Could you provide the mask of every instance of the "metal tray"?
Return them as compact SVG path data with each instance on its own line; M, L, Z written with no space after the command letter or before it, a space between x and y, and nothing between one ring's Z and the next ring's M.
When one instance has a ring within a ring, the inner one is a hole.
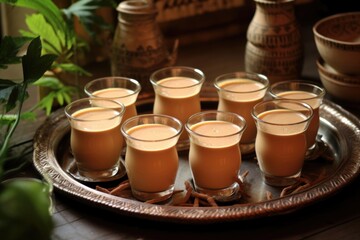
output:
M319 176L323 178L310 187L296 193L280 197L281 189L268 186L262 182L259 170L256 161L253 157L244 157L241 168L241 173L249 169L249 173L245 180L245 189L249 197L244 198L235 204L222 205L218 207L187 207L144 203L136 200L114 196L95 190L95 184L76 181L66 170L68 161L69 141L69 134L70 128L62 108L54 113L37 131L35 137L33 161L36 168L43 176L51 180L55 189L77 200L124 215L130 215L136 217L160 221L183 223L204 223L242 220L289 213L334 194L341 188L352 181L360 173L360 121L356 117L332 102L325 100L320 109L321 123L319 132L323 140L329 147L322 157L313 161L306 161L303 170L304 174L315 179ZM180 151L179 156L179 170L176 185L176 189L184 189L184 181L190 178L190 173L187 158L187 151ZM137 103L139 114L151 112L153 100L149 99ZM202 98L202 109L215 109L217 105L217 98ZM267 192L271 192L273 197L270 201L266 197ZM107 184L117 184L122 180L117 180Z

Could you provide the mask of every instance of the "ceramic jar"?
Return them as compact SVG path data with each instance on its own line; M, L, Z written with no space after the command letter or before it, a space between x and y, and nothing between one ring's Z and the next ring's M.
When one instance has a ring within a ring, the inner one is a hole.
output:
M256 7L255 13L248 27L247 34L247 41L245 51L245 67L246 71L264 74L268 77L271 83L287 80L299 78L302 70L303 62L303 47L301 37L300 29L296 20L294 9L294 0L254 0Z
M111 64L111 69L112 75L117 76L129 77L138 80L143 88L138 98L154 95L152 87L149 80L150 74L156 70L163 67L173 65L176 57L176 48L174 48L172 53L168 50L162 33L159 26L156 21L157 10L153 5L143 0L129 0L120 2L117 8L118 14L118 24L115 32L112 49Z

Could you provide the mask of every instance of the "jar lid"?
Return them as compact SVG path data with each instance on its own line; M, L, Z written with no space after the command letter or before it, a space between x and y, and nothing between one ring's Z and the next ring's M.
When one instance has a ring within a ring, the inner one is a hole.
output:
M148 1L144 0L129 0L121 2L118 6L117 9L117 10L120 14L121 13L132 15L153 15L157 14L157 11L153 4Z

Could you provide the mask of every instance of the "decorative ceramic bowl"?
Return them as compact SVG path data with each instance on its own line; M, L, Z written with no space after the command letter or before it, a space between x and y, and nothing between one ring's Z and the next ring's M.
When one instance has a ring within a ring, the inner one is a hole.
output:
M318 71L321 71L321 73L329 78L333 79L339 82L350 84L360 84L360 75L349 75L340 73L333 68L328 64L320 57L319 57L316 63L317 65Z
M320 55L324 60L328 64L337 71L346 74L356 74L360 75L360 12L350 12L348 13L342 13L333 15L320 20L313 26L313 32L316 45Z
M321 62L320 58L317 62L318 68L318 72L322 83L327 92L328 93L335 98L344 101L352 103L360 103L360 80L359 83L351 83L345 82L338 78L336 74L329 74L321 63Z

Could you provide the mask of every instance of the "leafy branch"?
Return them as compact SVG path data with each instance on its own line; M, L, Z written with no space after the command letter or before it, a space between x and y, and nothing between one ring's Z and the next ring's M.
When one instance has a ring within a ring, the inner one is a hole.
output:
M20 121L22 113L22 107L25 100L28 96L27 90L28 85L34 82L43 76L44 73L51 67L57 56L53 54L49 54L41 55L42 47L41 42L39 37L32 40L28 46L26 54L21 57L17 56L21 48L28 39L29 38L20 38L4 37L1 43L0 50L0 65L3 70L7 68L7 65L21 62L23 71L23 82L17 83L7 79L0 79L0 103L2 107L2 111L6 114L1 114L0 121L1 126L6 126L6 129L3 141L0 150L0 177L2 176L4 163L6 160L8 151L10 147L10 140L15 131ZM11 120L6 117L10 111L15 109L17 106L16 113Z
M26 17L26 23L30 31L21 30L22 36L33 37L40 36L45 52L58 55L56 62L57 64L66 63L76 64L72 62L72 59L75 49L80 50L79 47L84 48L88 47L82 40L77 37L74 26L74 20L76 17L92 37L96 34L94 26L100 27L102 29L108 29L112 27L105 23L101 17L95 14L96 10L101 7L108 7L115 8L116 4L113 0L81 0L75 1L67 8L60 9L50 0L0 0L0 1L13 6L24 7L35 10L37 13L31 15ZM82 68L81 73L87 73ZM81 69L78 65L76 69L80 70Z
M85 41L79 38L75 30L75 19L78 19L90 36L96 37L95 27L102 29L108 29L111 27L102 20L95 12L99 7L108 7L115 8L116 4L113 0L79 0L75 1L67 8L61 9L50 0L0 0L0 2L4 3L17 7L22 7L35 10L33 14L26 16L25 20L28 30L20 30L21 35L28 38L35 38L39 36L42 44L42 52L45 54L55 54L57 57L49 70L53 76L45 78L35 84L41 86L51 85L51 91L49 95L40 103L35 107L44 107L48 115L51 111L51 106L55 100L61 105L64 103L69 103L70 97L77 91L72 87L65 87L65 83L73 87L77 83L62 82L62 74L66 74L90 76L92 74L87 71L77 63L76 55L80 55L86 51L89 47Z

